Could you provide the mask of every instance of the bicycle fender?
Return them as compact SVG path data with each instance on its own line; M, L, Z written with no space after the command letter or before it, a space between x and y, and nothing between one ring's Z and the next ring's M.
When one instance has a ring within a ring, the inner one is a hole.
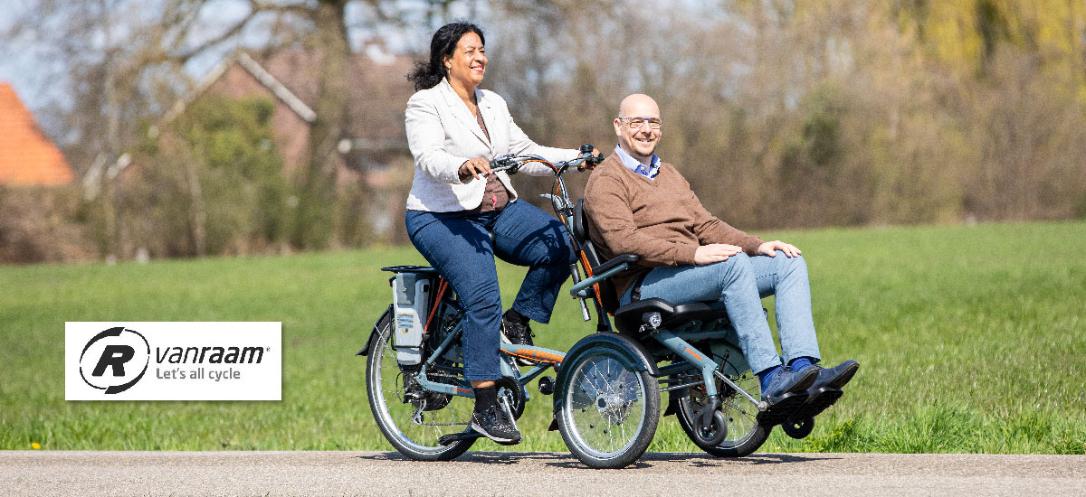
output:
M384 322L391 320L392 310L392 305L389 305L385 312L377 321L373 327L366 341L361 348L355 355L358 356L367 356L373 337L379 333L380 328Z
M563 365L570 364L581 354L595 348L607 348L620 350L626 352L625 356L632 357L636 363L624 365L638 371L647 371L654 377L658 376L658 369L655 362L642 345L627 336L611 332L598 332L581 339L566 353ZM557 413L560 409L565 395L557 395L558 391L563 393L568 386L568 369L562 366L557 373L556 382L556 393L553 397L553 412Z

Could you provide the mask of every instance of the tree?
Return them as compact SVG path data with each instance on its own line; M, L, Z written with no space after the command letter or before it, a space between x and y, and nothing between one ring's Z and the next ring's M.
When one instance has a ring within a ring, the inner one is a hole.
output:
M335 201L336 147L353 117L347 111L348 65L353 48L402 28L427 27L461 5L476 10L475 0L237 0L217 3L194 0L104 0L71 3L58 0L40 0L18 24L61 57L72 78L57 78L68 83L74 97L72 107L57 109L69 131L66 142L81 170L102 194L97 201L103 221L103 251L116 254L122 245L118 206L122 196L113 180L125 162L117 159L141 141L144 130L158 119L177 98L195 86L186 75L186 65L223 55L231 47L245 45L266 53L286 47L302 46L320 60L317 78L316 116L310 135L307 166L296 180L300 197L290 242L298 248L326 247L331 241ZM39 27L60 27L52 31Z
M289 223L286 206L288 190L279 155L275 148L270 123L275 103L265 98L230 99L219 95L206 95L198 100L157 138L147 140L136 153L137 161L156 165L138 170L139 181L131 181L126 197L125 209L141 211L141 216L128 222L134 244L149 250L151 256L199 256L229 253L243 253L269 246L273 247L285 240Z

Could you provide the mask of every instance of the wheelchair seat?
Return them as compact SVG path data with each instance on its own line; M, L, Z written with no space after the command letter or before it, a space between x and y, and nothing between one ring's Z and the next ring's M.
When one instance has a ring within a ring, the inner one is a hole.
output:
M604 309L614 316L616 326L620 332L632 335L638 334L647 314L653 312L660 313L662 320L661 327L675 327L695 320L704 322L728 317L726 311L712 306L713 302L701 302L674 304L659 298L644 299L620 306L617 292L611 280L607 279L599 283L598 296ZM622 263L634 264L639 258L633 254L622 254L602 263L591 239L591 223L584 211L584 199L579 199L575 206L573 220L573 233L582 249L593 274L599 274Z
M616 327L624 333L633 334L639 333L641 325L645 323L645 318L648 313L656 312L660 314L661 320L660 328L674 328L693 321L699 321L703 323L720 319L727 319L727 314L725 309L712 306L710 302L694 302L675 305L663 299L657 298L650 298L629 303L616 310L614 314Z

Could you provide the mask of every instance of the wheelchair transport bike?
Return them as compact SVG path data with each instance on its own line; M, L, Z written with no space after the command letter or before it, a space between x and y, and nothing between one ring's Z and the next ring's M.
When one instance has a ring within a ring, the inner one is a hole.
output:
M813 430L814 419L782 419L759 400L759 381L749 368L724 310L704 302L673 303L652 297L620 307L610 278L631 268L639 259L631 253L600 262L589 236L590 225L582 201L572 202L563 175L602 159L591 155L592 146L585 144L576 160L552 163L539 156L501 156L491 161L491 170L515 173L523 164L536 163L549 167L555 176L551 194L547 194L556 215L565 224L579 260L570 267L573 283L570 294L579 300L583 320L591 321L590 304L597 316L596 332L582 338L568 352L502 341L500 346L502 378L497 381L499 405L517 420L530 398L526 387L538 378L538 392L553 397L553 419L549 429L559 431L567 447L580 461L593 468L623 468L641 457L654 437L661 413L661 392L669 393L663 415L675 414L683 431L701 450L718 457L742 457L757 451L777 423L793 438L803 438ZM404 456L418 460L450 460L466 452L481 435L469 427L473 406L473 390L464 378L460 344L465 308L445 279L434 268L422 266L392 266L381 269L390 273L393 301L374 326L359 355L366 356L365 380L368 400L377 425L387 440ZM554 378L542 375L553 368ZM523 372L516 363L529 364Z

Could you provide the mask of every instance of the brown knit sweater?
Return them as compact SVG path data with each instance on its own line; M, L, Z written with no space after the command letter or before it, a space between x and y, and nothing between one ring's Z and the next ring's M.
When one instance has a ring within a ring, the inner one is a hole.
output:
M749 255L754 255L762 240L730 226L707 211L692 190L689 184L671 164L662 163L657 178L650 180L625 167L614 153L595 169L588 181L585 192L585 208L592 225L591 238L603 261L622 253L633 253L640 257L638 268L615 278L614 283L619 295L638 277L655 266L694 265L694 253L699 246L715 243L738 245Z

